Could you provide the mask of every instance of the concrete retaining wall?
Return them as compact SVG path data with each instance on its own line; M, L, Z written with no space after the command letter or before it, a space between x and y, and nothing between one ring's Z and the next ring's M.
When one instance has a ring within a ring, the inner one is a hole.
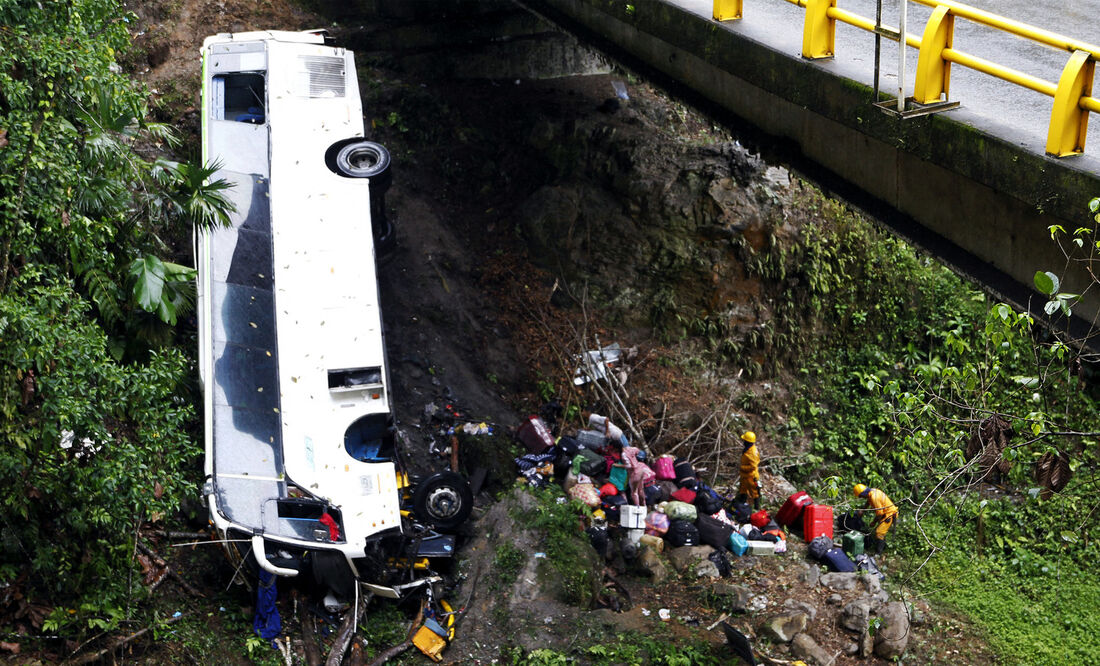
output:
M1048 225L1062 224L1068 231L1089 224L1087 202L1100 194L1100 161L1084 156L1057 160L1027 150L985 128L980 117L962 111L902 120L870 106L871 87L826 71L820 64L784 53L725 29L719 24L659 0L523 0L525 4L572 27L593 32L628 53L768 133L794 141L806 157L979 260L970 271L980 278L1002 272L1018 284L993 286L1017 302L1025 300L1036 270L1060 271L1066 261L1048 233ZM1080 292L1091 280L1083 271L1062 281L1064 290ZM1092 318L1100 308L1100 296L1078 306L1077 313Z

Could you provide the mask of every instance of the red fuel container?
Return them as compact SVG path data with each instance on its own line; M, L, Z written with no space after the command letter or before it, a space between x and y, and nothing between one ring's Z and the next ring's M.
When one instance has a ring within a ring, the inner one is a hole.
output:
M831 506L825 505L812 504L805 507L803 511L803 536L806 542L812 541L815 537L824 535L831 539L833 538L833 511Z

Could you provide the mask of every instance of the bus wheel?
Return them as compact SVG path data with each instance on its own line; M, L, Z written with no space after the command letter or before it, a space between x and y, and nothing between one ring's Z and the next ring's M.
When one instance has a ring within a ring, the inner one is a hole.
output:
M358 141L343 146L336 155L336 168L342 176L357 178L374 178L382 176L388 172L391 161L390 153L385 147L378 143L367 141Z
M468 483L462 475L452 472L442 472L433 475L422 482L415 489L412 500L414 513L418 519L442 530L451 530L457 528L469 517L473 507L473 497Z

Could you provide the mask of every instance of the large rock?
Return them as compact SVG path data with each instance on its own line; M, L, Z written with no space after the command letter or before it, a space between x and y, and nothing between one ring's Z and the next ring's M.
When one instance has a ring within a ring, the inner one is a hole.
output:
M860 575L860 579L868 593L873 594L871 595L878 593L881 589L881 581L878 575L862 572Z
M832 663L833 659L831 655L822 647L807 633L803 632L795 636L791 644L791 654L800 659L808 660L812 663L822 666Z
M730 583L719 583L711 588L712 593L722 596L726 599L726 606L736 612L744 612L753 596L753 591L747 587Z
M681 572L691 569L697 562L704 561L708 561L708 557L714 550L711 546L705 545L699 546L683 546L675 548L668 552L668 558L674 568Z
M811 563L803 563L804 569L800 576L801 581L811 588L817 586L821 577L821 571L819 566Z
M832 572L821 575L820 580L820 584L834 590L851 590L855 589L859 579L858 573L850 573Z
M789 642L798 634L805 630L809 620L808 615L802 612L794 612L774 616L765 621L761 626L760 631L761 635L768 637L775 641L785 643Z
M868 630L871 606L867 601L861 600L850 603L842 609L839 622L842 627L848 630L861 634Z
M721 578L721 574L717 566L714 562L708 559L699 562L695 565L693 570L694 574L697 578L709 578L714 579Z
M641 551L636 561L636 566L650 576L657 585L663 584L668 578L670 574L668 566L663 558L653 548L645 547Z
M910 620L905 604L901 602L891 602L885 606L879 614L881 622L874 636L874 654L888 660L898 657L905 652L910 634Z
M817 608L809 603L791 598L784 599L783 606L785 610L792 611L800 611L805 613L808 615L811 622L815 620L817 616Z

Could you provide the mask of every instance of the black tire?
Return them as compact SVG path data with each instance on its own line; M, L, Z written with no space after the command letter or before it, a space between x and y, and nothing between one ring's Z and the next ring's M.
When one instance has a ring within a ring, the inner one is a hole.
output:
M382 178L388 176L391 160L390 152L383 145L370 141L357 141L343 146L338 152L335 159L336 169L343 176L355 178Z
M441 530L452 530L463 524L472 512L473 504L473 497L468 483L464 477L454 472L443 472L433 475L417 485L412 498L414 515L421 521Z

